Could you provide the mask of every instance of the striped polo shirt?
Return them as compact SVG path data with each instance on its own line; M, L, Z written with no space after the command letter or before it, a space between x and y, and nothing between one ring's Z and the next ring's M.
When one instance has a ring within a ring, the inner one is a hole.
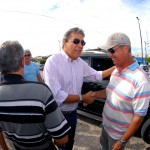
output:
M4 76L4 80L0 86L0 129L6 134L7 138L13 141L14 145L21 149L32 150L41 150L46 148L50 146L51 137L55 139L61 138L65 136L69 132L70 128L67 123L67 122L57 105L48 86L42 83L29 81L24 81L22 76L18 75L9 74Z
M115 69L111 77L109 85L107 87L107 97L103 113L103 123L104 127L107 132L112 138L117 140L121 138L122 136L126 131L134 115L143 116L147 115L147 110L149 105L150 97L150 85L148 77L145 72L141 69L136 61L134 63L126 68L120 73L119 73L117 69Z

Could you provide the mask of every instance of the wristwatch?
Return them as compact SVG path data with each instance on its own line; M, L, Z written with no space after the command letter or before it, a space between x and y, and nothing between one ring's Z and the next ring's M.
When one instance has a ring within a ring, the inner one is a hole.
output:
M82 101L82 95L79 95L79 101Z
M120 145L124 146L127 142L128 141L119 140L118 143L119 141Z

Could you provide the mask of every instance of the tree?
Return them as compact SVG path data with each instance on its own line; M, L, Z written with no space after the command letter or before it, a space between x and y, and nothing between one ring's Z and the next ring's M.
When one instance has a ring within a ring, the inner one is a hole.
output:
M40 64L45 64L46 60L47 59L40 59Z
M146 63L150 63L150 57L146 57Z

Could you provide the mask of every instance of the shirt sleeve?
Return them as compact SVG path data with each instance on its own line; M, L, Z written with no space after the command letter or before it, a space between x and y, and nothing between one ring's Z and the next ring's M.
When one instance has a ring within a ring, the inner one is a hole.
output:
M38 75L40 73L39 68L40 67L36 64L35 63L36 67L36 74Z
M68 95L65 91L62 90L60 83L60 81L57 68L56 65L57 64L55 64L48 59L45 64L44 68L43 77L44 81L48 86L51 90L53 94L54 98L56 101L59 107L63 102L64 102Z
M60 109L57 105L54 99L53 100L53 96L50 96L49 100L47 102L45 109L45 119L44 123L46 128L51 134L51 136L55 139L63 137L67 134L69 133L67 132L71 129L67 122L67 121L60 110Z
M134 113L139 116L144 116L148 113L147 112L149 106L150 100L149 96L150 98L150 83L148 82L143 84L141 85L140 85L136 88L133 102Z

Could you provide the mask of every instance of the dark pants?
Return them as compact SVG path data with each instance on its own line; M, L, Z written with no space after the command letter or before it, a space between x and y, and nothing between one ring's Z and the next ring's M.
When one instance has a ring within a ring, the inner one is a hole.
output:
M102 132L100 138L100 150L112 150L112 147L115 142L119 140L117 140L113 139L105 130L103 126L102 128ZM125 146L124 147L123 145L122 150L124 150Z
M68 123L71 127L71 129L68 136L69 136L69 140L65 147L61 148L63 147L59 147L59 150L72 150L73 148L75 134L77 122L77 111L76 110L72 112L67 114L68 113L64 113L63 112L64 116L68 122Z

